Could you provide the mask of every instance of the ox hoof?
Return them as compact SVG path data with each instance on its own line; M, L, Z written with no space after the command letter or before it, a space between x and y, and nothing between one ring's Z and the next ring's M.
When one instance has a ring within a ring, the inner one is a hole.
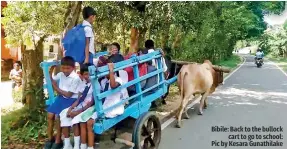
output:
M204 112L200 111L199 110L198 115L203 115L203 113Z
M189 115L187 114L185 114L185 119L190 119Z
M207 109L207 106L202 107L205 109Z
M182 124L181 123L177 123L176 126L176 128L181 128L182 126Z
M164 105L168 105L167 104L165 100L164 98L162 101L163 106Z

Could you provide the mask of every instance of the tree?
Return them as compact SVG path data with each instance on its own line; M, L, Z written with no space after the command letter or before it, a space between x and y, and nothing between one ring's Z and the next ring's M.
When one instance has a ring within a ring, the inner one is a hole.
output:
M63 20L64 20L63 31L61 35L61 37L59 41L57 41L57 42L59 46L58 54L57 56L57 60L62 60L60 59L64 56L63 55L64 50L63 52L62 42L61 42L63 38L67 31L68 31L78 24L79 20L80 12L81 14L82 3L81 1L75 2L69 1L65 13ZM55 71L55 73L56 75L59 71L60 73L60 68L58 66Z
M67 3L65 2L10 2L7 7L3 10L5 17L1 20L5 30L7 43L13 46L21 46L22 59L23 67L23 102L30 108L36 108L39 100L42 104L44 99L43 92L43 74L42 70L39 65L43 60L43 43L47 36L60 33L62 31L64 23L63 17Z

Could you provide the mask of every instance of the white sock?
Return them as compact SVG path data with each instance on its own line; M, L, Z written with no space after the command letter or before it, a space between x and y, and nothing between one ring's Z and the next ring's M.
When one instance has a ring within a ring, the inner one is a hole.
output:
M71 138L64 138L64 149L66 147L67 148L71 146L70 139Z
M87 149L87 144L81 144L80 149Z
M86 149L95 149L93 147L89 147Z
M79 147L80 145L80 136L74 136L74 145L75 147Z

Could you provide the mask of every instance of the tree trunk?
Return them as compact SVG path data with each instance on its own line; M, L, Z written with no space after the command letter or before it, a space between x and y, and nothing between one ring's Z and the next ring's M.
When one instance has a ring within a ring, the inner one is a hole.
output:
M162 49L168 46L169 35L169 31L169 27L167 27L168 29L168 30L167 30L163 32L162 31L161 38L161 47Z
M172 45L172 49L175 49L179 47L179 44L180 42L179 43L181 35L178 30L174 41Z
M123 43L122 48L121 48L123 53L126 55L128 52L126 44L126 25L124 22L122 25L122 31L123 39Z
M66 10L66 12L64 18L65 22L64 23L64 30L61 36L60 41L59 47L58 51L57 60L61 60L64 55L64 49L62 45L62 40L68 30L72 29L73 27L77 25L81 11L82 5L82 1L74 2L72 2L70 1L68 6ZM54 73L56 74L61 71L59 67L56 67L56 69Z
M29 107L29 109L35 108L40 104L38 103L43 103L44 99L43 86L43 72L40 66L40 64L43 60L43 43L46 36L42 36L44 37L41 37L39 41L38 41L34 50L25 50L24 46L22 44L21 49L23 50L22 54L23 70L23 90L22 94L23 94L22 98L22 102Z
M136 52L138 49L139 35L139 30L137 28L133 27L131 29L130 45L129 53Z
M165 28L167 29L163 31L161 35L161 48L165 49L163 48L168 47L169 34L171 23L171 15L172 17L171 12L170 3L168 3L168 11L166 12L167 14L166 18L165 16L164 28Z
M149 23L147 31L147 39L151 39L151 25Z
M145 37L147 30L146 26L145 28L144 26L142 29L141 27L139 34L139 38L138 47L144 47Z
M77 23L79 19L80 13L81 15L82 1L78 1L76 2L70 2L69 6L66 11L66 15L64 19L65 19L64 28L65 26L64 30L64 34L62 35L65 35L66 31L70 30L71 29L76 25L77 25Z

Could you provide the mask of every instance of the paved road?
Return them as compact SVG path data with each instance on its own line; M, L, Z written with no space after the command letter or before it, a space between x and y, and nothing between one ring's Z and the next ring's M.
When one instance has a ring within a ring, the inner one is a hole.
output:
M12 98L12 82L10 81L4 81L6 82L1 82L1 93L0 91L1 98L0 107L5 107L13 104L14 102Z
M232 126L236 126L251 127L255 126L259 127L264 126L282 126L284 139L282 140L284 147L254 147L246 146L232 147L228 146L227 148L238 149L260 148L272 149L274 148L287 149L287 121L286 117L287 111L287 76L282 73L272 62L265 62L262 68L257 68L253 61L253 57L246 56L246 61L242 66L242 67L226 80L224 85L218 88L216 92L209 98L209 108L205 110L203 116L196 115L198 105L196 105L194 109L190 109L189 112L191 119L183 121L183 127L179 129L174 127L176 123L173 123L163 130L161 142L159 149L220 149L225 147L211 146L211 142L215 140L220 141L233 141L228 139L228 135L238 134L249 135L264 135L269 133L256 132L244 133L224 132L211 132L211 126L223 126L229 128ZM235 139L234 141L249 141L242 139L244 140ZM270 133L273 134L280 134L278 133Z

